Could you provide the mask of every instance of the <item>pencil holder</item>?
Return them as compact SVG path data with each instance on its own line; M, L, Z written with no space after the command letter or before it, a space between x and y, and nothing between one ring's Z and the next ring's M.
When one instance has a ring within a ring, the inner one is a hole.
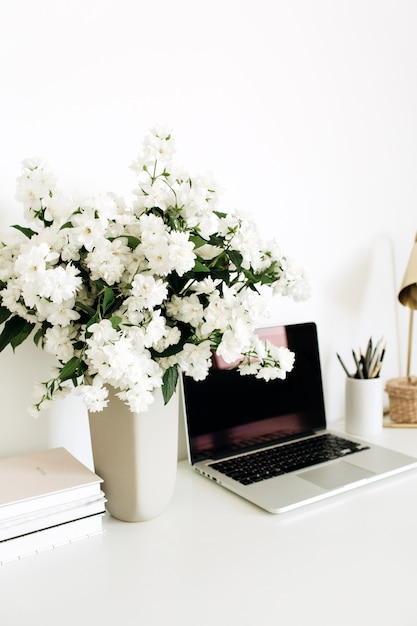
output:
M366 436L376 434L381 432L383 424L383 388L381 378L365 379L360 379L347 377L345 388L345 427L347 432L361 436Z

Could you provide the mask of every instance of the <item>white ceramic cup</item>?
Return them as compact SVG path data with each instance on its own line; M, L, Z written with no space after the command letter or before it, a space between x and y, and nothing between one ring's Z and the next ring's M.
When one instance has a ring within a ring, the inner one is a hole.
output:
M381 378L365 379L359 379L347 377L345 388L345 425L346 431L352 434L363 436L372 435L381 432L383 424L383 387Z

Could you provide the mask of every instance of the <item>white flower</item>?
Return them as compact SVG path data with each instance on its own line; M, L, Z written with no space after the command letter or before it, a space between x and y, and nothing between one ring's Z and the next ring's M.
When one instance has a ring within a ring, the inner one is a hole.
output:
M22 242L26 242L28 240L20 232L16 231L3 237L0 243L0 281L6 281L15 276L15 264L16 258L20 255L21 251Z
M46 351L51 354L56 356L58 360L64 363L70 360L74 354L74 348L72 342L75 332L72 328L67 325L65 327L58 325L56 325L46 330L43 344Z
M110 221L118 219L121 213L120 208L122 208L122 213L125 209L125 206L120 207L118 199L112 193L108 193L104 194L99 194L84 203L88 207L89 205L94 212L96 217L106 229Z
M243 361L239 366L239 371L241 375L255 375L259 372L260 366L259 362L257 361L250 360L248 361Z
M142 185L139 189L134 191L138 198L134 205L136 211L141 211L145 209L151 209L156 206L164 211L168 208L172 199L172 193L170 189L163 180L159 180L152 184L147 183Z
M138 247L139 247L141 253L146 260L148 267L152 268L153 273L159 276L167 275L172 269L172 258L170 253L169 244L166 232L162 229L160 232L154 232L144 231L142 235L142 240Z
M86 256L86 263L91 273L91 279L95 281L101 278L109 285L112 285L120 280L125 268L123 255L127 255L128 251L126 244L122 240L118 239L111 241L107 239L101 239L95 246Z
M211 260L218 256L222 253L222 247L206 244L201 246L196 249L196 253L201 259L206 260Z
M223 334L222 340L218 346L217 353L228 363L233 363L239 359L250 347L253 333L251 328L240 319L235 322L233 329L227 329Z
M17 257L15 264L15 273L23 277L24 281L29 282L33 280L37 280L38 275L42 272L46 270L47 263L50 259L51 250L46 242L42 242L39 246L33 245L29 246L28 249L23 248L23 252ZM55 257L55 253L53 253L53 258Z
M190 290L195 292L198 294L209 294L214 293L216 289L221 283L221 279L215 279L209 277L197 282L193 282L190 286Z
M9 280L6 286L1 292L2 303L4 307L5 307L12 312L16 312L15 307L16 305L23 306L19 301L21 294L21 289L16 281Z
M199 325L203 316L203 307L196 294L190 294L192 295L181 297L177 296L173 296L170 302L167 303L166 309L168 315L179 321L190 324L195 327Z
M165 325L165 329L164 336L157 342L153 346L157 353L161 353L165 350L170 346L178 344L181 338L181 333L177 327L169 327Z
M239 370L242 375L256 375L256 377L267 381L277 379L285 379L287 373L293 369L295 355L287 348L283 346L276 346L267 341L263 342L256 337L252 350L247 353L247 359L243 360L239 365ZM252 356L256 354L255 358Z
M86 385L88 384L81 385L76 388L76 393L81 396L90 412L98 412L103 410L108 405L108 389L105 387L104 382L99 376L95 376L92 384Z
M106 342L114 342L118 340L119 335L111 323L109 319L103 319L103 320L90 326L88 330L92 334L91 338L87 341L88 345L100 344Z
M104 237L106 224L101 220L96 219L94 207L88 208L88 207L81 211L74 213L71 217L71 222L73 227L71 232L71 236L74 242L80 247L84 246L86 250L91 251Z
M218 328L222 333L229 328L232 321L238 310L236 306L236 297L233 290L224 288L223 292L223 296L217 291L210 293L208 304L204 309L204 315L200 327L201 332L205 335L208 336Z
M246 291L241 294L240 301L241 305L249 319L253 322L259 324L266 320L269 314L267 301L262 295L254 291Z
M63 327L71 325L72 323L80 318L80 313L74 310L74 297L57 304L46 299L39 299L36 305L39 320L45 320L54 326L59 326Z
M205 380L211 365L211 355L212 355L210 343L209 341L205 341L196 345L187 343L184 346L180 361L180 366L184 372L195 380Z
M81 285L82 280L79 275L79 270L70 263L65 266L61 265L54 268L48 269L38 274L38 294L39 296L50 300L55 303L60 304L76 295L77 290Z
M116 394L120 399L128 404L132 412L138 413L142 413L146 412L154 401L153 388L142 388L139 384L133 388L122 391Z
M172 267L180 277L193 268L195 263L194 245L190 240L189 242L188 234L182 232L172 231L169 236L169 251L171 259Z
M152 171L157 164L161 167L163 172L164 167L169 165L175 152L175 145L170 132L167 126L158 125L152 128L150 133L144 138L143 145L143 153L130 167L139 175L145 170Z
M149 238L153 238L156 236L165 236L167 232L162 218L155 215L151 213L152 214L141 215L139 219L139 223L141 230L141 235L143 239Z
M131 289L132 297L127 300L127 302L134 301L138 311L144 308L151 309L161 304L166 298L168 293L167 284L161 279L156 279L151 275L137 274L132 281Z
M274 359L279 362L280 368L286 372L290 372L293 368L295 359L295 354L285 347L281 347L271 346L271 352Z
M125 310L121 311L119 309L118 313L121 313L123 323L128 325L139 326L143 323L146 318L146 315L144 306L144 302L140 299L133 297L129 297L125 302Z
M43 210L50 200L54 193L56 185L56 179L54 175L40 157L35 157L22 162L22 174L17 181L16 199L24 204L25 210L25 219L31 224L35 223L41 218Z
M156 125L151 129L151 133L145 137L143 144L146 159L152 162L157 161L161 161L164 163L169 162L175 153L175 144L171 137L171 132L167 125Z
M161 316L160 311L156 311L153 316L146 328L144 342L144 346L148 348L156 346L160 340L165 336L165 318Z
M56 358L57 366L50 379L38 386L33 413L37 413L56 397L68 393L74 386L91 411L101 410L107 404L109 386L134 411L146 411L153 400L155 390L161 387L167 393L166 379L173 381L180 369L197 380L207 377L214 351L244 375L258 376L266 380L283 377L292 368L294 355L285 348L278 349L257 340L254 330L268 315L266 292L301 300L308 296L309 286L304 270L283 254L274 241L263 242L251 217L236 211L227 213L219 205L219 188L211 175L195 176L173 162L175 147L169 128L154 127L145 139L142 153L132 167L136 177L132 201L128 202L113 193L101 193L85 199L66 195L59 189L56 177L40 158L25 160L17 185L17 198L23 203L26 226L16 226L12 236L0 238L0 304L3 322L10 323L1 337L14 345L33 332L37 343Z
M310 282L303 268L302 268L291 259L282 259L282 280L275 284L273 288L275 294L292 297L296 301L302 301L310 297Z

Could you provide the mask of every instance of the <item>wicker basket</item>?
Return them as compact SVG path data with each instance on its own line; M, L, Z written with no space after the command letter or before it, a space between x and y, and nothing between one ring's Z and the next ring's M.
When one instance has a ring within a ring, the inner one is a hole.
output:
M402 423L417 423L417 376L391 379L386 382L385 390L388 394L389 398L389 413L392 421Z

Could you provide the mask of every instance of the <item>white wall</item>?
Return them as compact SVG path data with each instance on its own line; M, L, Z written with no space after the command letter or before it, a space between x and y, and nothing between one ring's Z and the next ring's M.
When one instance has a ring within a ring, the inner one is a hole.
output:
M179 161L194 172L212 170L225 190L223 209L236 206L254 212L265 235L274 235L286 251L310 269L313 297L305 304L277 301L272 304L272 322L314 320L318 322L329 421L342 417L344 376L335 356L336 349L349 359L350 350L384 334L388 344L383 378L401 375L405 367L408 312L395 301L417 228L416 211L417 104L416 59L417 2L410 0L213 0L204 3L193 0L142 2L135 0L13 0L0 7L0 227L21 221L21 209L14 199L15 181L23 158L39 154L49 160L66 190L86 194L110 190L129 196L134 181L127 166L139 151L144 134L156 121L170 124L176 137ZM47 372L47 358L28 343L12 354L9 348L0 355L1 376L0 455L63 444L85 461L91 462L85 409L72 398L58 404L50 413L34 420L26 414L33 381Z

